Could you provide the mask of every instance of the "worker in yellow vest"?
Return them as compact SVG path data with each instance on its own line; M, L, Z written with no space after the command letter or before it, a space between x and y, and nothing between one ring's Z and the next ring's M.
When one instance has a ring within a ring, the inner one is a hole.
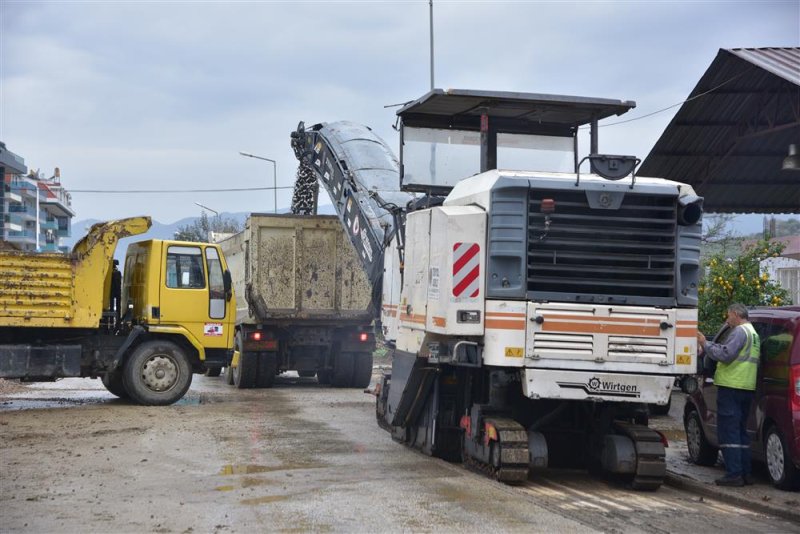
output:
M725 464L726 472L725 476L714 481L717 485L738 487L747 484L752 484L750 439L747 434L747 421L755 391L760 353L760 339L749 320L747 308L743 304L735 303L728 307L726 322L732 330L723 343L707 342L704 335L698 332L698 343L706 356L718 362L714 376L714 382L718 389L717 396L718 440Z

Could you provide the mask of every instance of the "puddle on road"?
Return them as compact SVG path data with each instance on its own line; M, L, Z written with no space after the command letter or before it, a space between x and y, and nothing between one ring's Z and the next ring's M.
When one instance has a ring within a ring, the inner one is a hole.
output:
M273 472L292 470L311 469L318 469L324 467L324 465L308 463L298 463L294 464L283 464L274 466L252 465L254 464L242 465L236 465L230 464L223 466L218 474L224 476L250 474L255 474Z
M686 441L686 435L684 430L680 429L671 429L667 430L660 430L661 433L667 438L669 442L676 441Z
M128 400L120 399L104 391L86 390L71 392L59 392L59 397L52 397L54 391L39 391L28 393L16 394L4 397L0 401L0 412L39 409L64 408L72 408L84 406L108 405L121 406L138 406ZM188 406L204 404L204 400L201 395L187 395L172 405L176 406Z
M240 504L251 505L267 504L269 503L287 500L292 496L289 495L278 495L274 496L266 496L257 498L247 499L242 500Z

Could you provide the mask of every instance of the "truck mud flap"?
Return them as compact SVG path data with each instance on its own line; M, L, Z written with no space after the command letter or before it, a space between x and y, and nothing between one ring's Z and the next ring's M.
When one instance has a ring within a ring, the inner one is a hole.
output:
M139 336L145 333L145 330L142 326L138 325L133 327L132 331L128 335L126 339L116 352L112 364L108 370L112 371L120 365L124 356Z
M437 368L429 367L426 360L409 354L404 354L397 351L393 361L391 388L389 394L389 404L392 415L391 425L397 427L406 427L414 423L422 411L438 373Z
M21 345L1 345L0 350L0 378L17 378L31 380L81 376L81 358L82 350L81 345L53 345L43 346Z

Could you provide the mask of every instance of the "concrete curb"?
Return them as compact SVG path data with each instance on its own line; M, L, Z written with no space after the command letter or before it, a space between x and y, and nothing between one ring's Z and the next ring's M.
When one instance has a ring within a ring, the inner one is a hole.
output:
M666 485L694 493L743 508L751 511L779 517L800 524L800 508L782 503L774 503L761 500L755 501L739 494L732 490L704 483L676 473L668 472L663 480ZM793 493L787 493L787 500L796 495Z

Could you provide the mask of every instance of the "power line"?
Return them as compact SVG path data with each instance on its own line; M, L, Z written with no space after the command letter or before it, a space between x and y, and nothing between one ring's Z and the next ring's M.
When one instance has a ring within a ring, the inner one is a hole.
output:
M189 193L234 192L259 191L266 191L276 189L293 189L295 186L281 186L276 188L274 187L235 188L217 189L193 189L159 190L102 190L80 189L69 189L68 193L82 193L105 194L146 194L165 193L170 194Z
M632 122L646 118L663 112L707 95L717 90L740 77L746 73L746 71L744 71L723 82L715 87L709 90L672 105L641 116L606 124L599 124L598 127L604 127L618 125ZM578 129L588 129L588 126L583 126Z

